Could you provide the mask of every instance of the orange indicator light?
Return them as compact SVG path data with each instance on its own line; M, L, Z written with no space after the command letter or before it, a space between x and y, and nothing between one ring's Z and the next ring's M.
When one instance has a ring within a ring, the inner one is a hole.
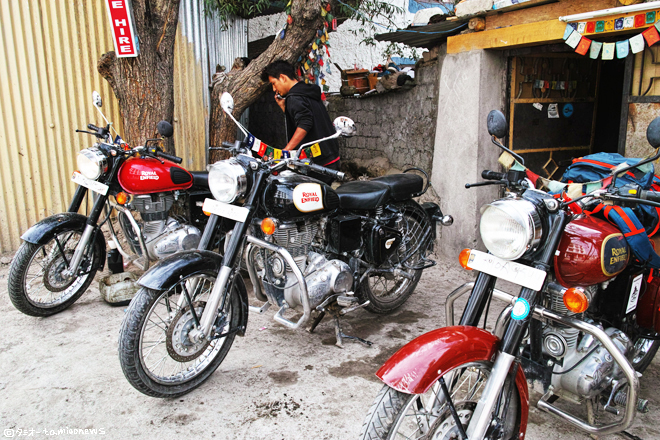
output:
M468 266L468 262L470 257L471 251L470 249L465 249L460 252L459 257L459 262L462 267L467 270L473 270L469 267Z
M116 194L115 198L116 202L120 205L124 205L128 200L128 196L127 195L125 192L120 192Z
M276 228L276 224L274 220L270 218L264 218L261 223L261 228L265 235L271 235L275 232Z
M579 287L576 287L567 289L563 296L563 300L565 305L571 312L578 313L582 313L588 309L589 305L589 300L583 289Z

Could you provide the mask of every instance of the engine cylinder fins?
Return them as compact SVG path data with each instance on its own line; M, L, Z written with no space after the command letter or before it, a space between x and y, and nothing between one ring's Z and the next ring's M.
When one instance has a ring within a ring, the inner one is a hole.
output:
M319 228L318 223L308 223L303 225L299 225L295 223L284 223L278 226L273 236L275 241L278 245L287 249L294 258L301 255L305 255L309 252L311 244L316 236Z

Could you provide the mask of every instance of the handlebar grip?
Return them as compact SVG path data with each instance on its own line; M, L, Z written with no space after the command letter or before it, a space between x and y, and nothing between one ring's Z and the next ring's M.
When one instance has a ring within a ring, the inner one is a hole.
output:
M100 128L92 124L88 124L87 127L88 129L98 132L101 130Z
M644 200L647 200L660 203L660 193L655 191L641 190L640 198Z
M506 176L506 174L504 173L497 172L488 170L484 170L481 175L483 179L490 180L503 180Z
M314 164L309 164L308 167L312 170L320 174L324 174L334 178L335 179L340 181L344 179L345 175L343 172L338 171L327 168Z
M179 164L182 162L182 158L159 151L159 152L156 153L157 155L158 156L173 162Z

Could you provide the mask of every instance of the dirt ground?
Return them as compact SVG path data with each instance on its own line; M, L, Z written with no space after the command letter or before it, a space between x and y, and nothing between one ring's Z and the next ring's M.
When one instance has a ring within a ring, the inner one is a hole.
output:
M23 315L13 307L6 293L8 265L0 265L0 312L2 319L0 346L0 426L5 437L56 435L61 438L75 438L99 435L113 439L140 438L177 439L181 438L294 440L299 439L357 439L365 414L382 385L374 375L379 366L397 349L418 335L444 325L445 295L471 277L453 262L442 262L425 272L415 294L402 308L387 316L378 316L359 310L345 318L344 332L374 341L371 349L348 341L343 350L334 346L334 329L330 321L324 321L314 334L286 329L272 320L273 309L262 315L251 314L246 337L237 338L225 361L204 385L182 398L166 400L147 397L132 388L122 374L117 355L117 336L125 307L111 307L100 299L97 281L72 308L50 318L35 318ZM650 413L638 415L634 424L628 431L644 440L660 438L660 361L657 357L642 379L641 396L650 400ZM527 438L549 440L586 439L590 438L556 418L532 407ZM76 434L75 430L97 430L95 434ZM540 397L532 393L533 403Z

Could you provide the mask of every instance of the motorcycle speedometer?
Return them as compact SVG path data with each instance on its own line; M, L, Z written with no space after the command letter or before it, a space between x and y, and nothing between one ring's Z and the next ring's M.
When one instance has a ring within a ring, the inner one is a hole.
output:
M536 248L542 236L542 225L540 217L533 203L522 199L507 199L496 201L483 207L480 225L481 237L486 247L493 255L506 260L515 260L521 257L531 249Z
M215 199L222 202L231 203L245 196L247 188L247 181L246 170L240 162L232 158L227 160L220 161L208 166L209 175L208 180L209 188Z
M78 153L77 162L78 171L85 177L92 180L96 180L108 170L107 156L97 147L93 147L82 150Z

